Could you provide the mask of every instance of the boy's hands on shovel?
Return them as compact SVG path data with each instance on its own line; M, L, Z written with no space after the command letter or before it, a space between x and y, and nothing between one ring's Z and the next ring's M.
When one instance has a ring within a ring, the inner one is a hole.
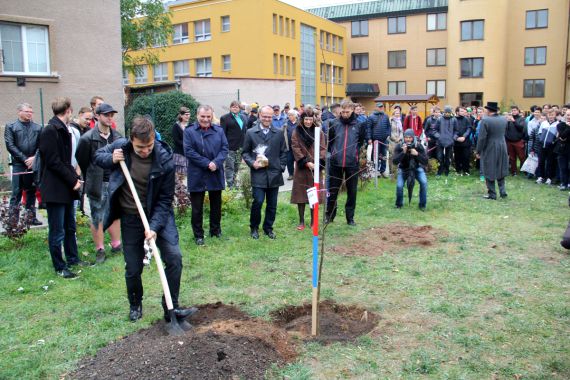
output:
M116 164L120 161L124 161L124 157L122 149L115 149L112 154L113 163Z
M155 240L156 242L157 235L155 231L151 230L147 230L146 232L145 230L145 239L150 241L151 240Z

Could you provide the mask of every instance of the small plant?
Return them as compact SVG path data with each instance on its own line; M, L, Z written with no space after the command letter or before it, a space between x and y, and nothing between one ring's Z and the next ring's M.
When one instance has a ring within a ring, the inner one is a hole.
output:
M436 158L432 158L428 160L428 166L427 168L428 174L436 174L439 168L439 162Z
M190 207L190 199L187 190L187 188L183 180L181 180L177 177L175 185L175 190L173 206L176 208L177 214L179 216L185 216L188 208Z
M10 206L8 197L4 196L0 205L0 224L3 229L2 235L6 236L10 239L16 241L23 237L27 233L34 218L34 214L32 211L23 209L20 204L16 209Z
M365 186L366 183L370 182L373 177L374 169L374 165L373 161L367 161L367 153L366 148L363 147L360 151L359 156L359 178L361 183L361 187Z
M241 191L243 199L246 209L249 209L251 206L253 197L252 192L250 170L240 170L239 177L239 188Z

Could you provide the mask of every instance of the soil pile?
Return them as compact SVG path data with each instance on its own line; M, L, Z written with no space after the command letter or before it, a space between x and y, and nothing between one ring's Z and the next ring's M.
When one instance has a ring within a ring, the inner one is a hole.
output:
M234 307L218 303L199 306L199 311L188 320L196 327L181 337L168 337L164 331L164 322L160 321L147 329L141 330L103 348L93 357L87 358L79 363L79 369L67 377L71 379L237 379L263 379L266 371L274 363L280 365L293 360L296 356L295 348L286 332L265 321L251 318Z
M315 340L325 344L334 342L353 341L360 336L366 334L374 329L379 321L379 317L375 314L360 307L340 305L329 300L319 302L319 333L317 337L312 337L311 332L311 316L312 304L305 304L301 306L290 306L271 313L276 325L284 328L293 336L308 340Z
M446 236L445 232L435 229L431 225L415 226L396 224L390 224L383 226L372 228L362 233L356 241L346 246L336 246L331 248L331 252L354 256L380 256L385 253L396 253L403 248L416 246L425 247L430 247L436 245L439 237Z

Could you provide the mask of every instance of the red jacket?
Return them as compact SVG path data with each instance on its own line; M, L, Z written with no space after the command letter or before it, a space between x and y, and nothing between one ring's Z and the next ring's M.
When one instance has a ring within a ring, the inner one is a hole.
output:
M415 118L410 114L405 117L403 126L403 130L406 131L406 130L411 128L413 131L415 136L419 138L421 135L423 131L422 120L420 116L416 114Z
M94 118L90 121L89 128L91 129L96 125L94 124L98 121ZM113 119L111 127L112 129L116 129L116 124L114 120Z

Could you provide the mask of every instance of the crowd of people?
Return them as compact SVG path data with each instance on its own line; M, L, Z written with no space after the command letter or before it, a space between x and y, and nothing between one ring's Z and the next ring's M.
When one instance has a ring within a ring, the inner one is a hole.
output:
M250 170L252 201L249 222L251 239L260 239L260 229L268 239L277 239L273 226L276 218L279 188L284 185L284 172L292 183L290 202L297 206L299 216L297 230L305 230L309 189L314 188L314 173L319 170L320 188L317 199L325 208L325 223L332 223L336 217L338 193L344 184L347 193L344 216L349 226L354 226L359 174L362 170L360 152L369 145L374 147L376 176L396 179L396 208L404 207L404 186L419 182L419 210L426 210L428 197L428 166L437 164L437 177L449 175L452 163L458 175L470 175L476 170L488 187L486 199L497 200L496 183L501 198L507 197L505 177L523 174L540 184L557 185L560 190L570 190L570 104L560 108L554 105L533 106L526 117L516 105L502 115L496 102L488 102L485 107L434 107L423 121L416 106L410 106L407 116L398 105L387 111L381 101L368 117L363 106L347 100L324 108L308 105L260 106L256 103L247 106L235 100L229 104L229 112L216 119L211 105L199 105L194 116L187 107L181 107L171 130L172 147L161 140L150 118L136 117L129 127L129 138L121 136L114 121L116 110L99 96L94 96L89 107L81 107L75 119L69 98L57 98L52 102L53 117L43 129L32 121L33 109L27 102L17 106L18 119L6 126L5 141L12 158L13 172L11 206L18 212L23 192L33 224L42 224L36 217L36 184L40 186L41 203L47 208L49 249L55 272L65 278L76 278L71 267L94 265L79 258L76 239L76 209L82 209L85 194L89 203L92 236L97 264L106 261L105 230L110 236L110 252L123 252L126 265L125 273L130 319L136 321L142 317L143 286L141 281L145 240L154 239L161 251L177 317L182 321L196 310L179 308L178 301L182 263L173 206L176 182L185 184L192 206L191 223L195 244L201 246L207 243L202 220L206 191L209 199L209 238L222 237L222 191L237 188L242 163ZM125 162L149 222L150 230L145 230L134 198L119 164ZM570 226L561 245L570 248ZM313 212L309 210L309 225L313 226ZM165 318L169 315L163 298ZM317 166L314 153L320 155ZM475 169L470 165L476 156Z

